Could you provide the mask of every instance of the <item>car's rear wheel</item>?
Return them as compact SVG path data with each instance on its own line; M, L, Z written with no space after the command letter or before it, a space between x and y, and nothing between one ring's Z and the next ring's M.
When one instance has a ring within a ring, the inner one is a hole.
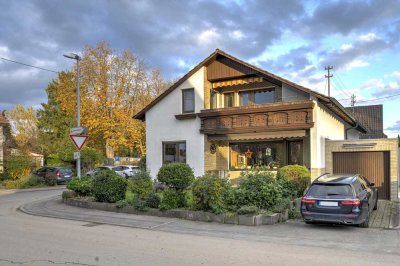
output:
M306 224L314 224L314 222L310 221L305 221Z
M379 196L378 192L377 192L375 204L373 210L377 210L378 206L378 194Z
M367 215L365 221L363 223L359 224L359 227L364 228L368 228L369 226L369 217L370 215L369 210L369 206L368 208Z

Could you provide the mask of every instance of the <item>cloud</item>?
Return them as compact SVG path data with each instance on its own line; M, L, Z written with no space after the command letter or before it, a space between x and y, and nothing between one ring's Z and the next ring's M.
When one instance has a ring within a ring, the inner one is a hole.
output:
M384 130L392 131L396 131L400 132L400 120L396 121L394 125L390 126Z
M394 95L400 93L400 82L398 81L394 81L386 82L386 84L383 80L379 79L371 79L367 81L361 86L362 91L363 90L367 90L371 91L373 96L378 98L383 97Z
M350 71L351 69L363 67L369 66L369 63L365 61L358 59L356 59L346 64L344 67L345 70Z

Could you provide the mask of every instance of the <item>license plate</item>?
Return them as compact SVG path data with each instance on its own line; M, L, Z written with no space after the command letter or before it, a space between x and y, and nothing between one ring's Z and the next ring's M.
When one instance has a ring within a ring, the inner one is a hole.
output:
M338 202L332 201L320 201L319 204L321 206L338 206Z

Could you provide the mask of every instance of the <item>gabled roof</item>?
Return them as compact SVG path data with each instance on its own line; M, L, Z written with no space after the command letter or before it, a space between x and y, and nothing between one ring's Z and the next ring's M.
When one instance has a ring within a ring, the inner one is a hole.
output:
M367 132L359 136L363 139L380 138L384 138L385 136L383 130L383 105L370 105L362 106L346 107L347 112L351 114L366 128Z
M293 87L294 88L311 95L318 99L331 110L337 115L345 121L353 126L359 125L359 127L357 128L364 132L366 130L361 126L358 123L344 108L342 105L332 98L307 88L295 83L276 75L250 64L228 54L218 49L216 49L213 53L192 69L169 88L161 94L151 102L133 117L136 119L145 120L145 113L160 101L192 75L196 72L202 67L208 65L219 57L224 57L244 66L248 68L257 72L257 74L269 80L273 80L276 82L284 83Z

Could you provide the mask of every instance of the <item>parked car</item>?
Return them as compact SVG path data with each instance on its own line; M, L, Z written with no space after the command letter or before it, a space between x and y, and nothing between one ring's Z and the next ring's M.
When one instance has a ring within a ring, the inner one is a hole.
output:
M72 180L73 176L73 172L70 168L66 167L58 166L47 166L39 169L32 173L36 175L45 178L50 176L55 178L57 182L57 184L62 184L67 182L68 181Z
M135 175L139 170L139 167L138 166L128 165L120 165L120 166L123 170L124 174L125 172L126 177L131 177Z
M324 174L316 179L307 190L301 201L301 215L306 223L324 222L327 223L352 224L362 227L368 227L370 215L372 211L377 209L378 193L377 188L374 187L374 183L370 183L366 178L358 174L342 175L338 175Z
M126 175L121 167L117 166L116 167L112 166L101 166L94 168L94 169L87 172L86 175L90 176L94 176L98 171L106 170L110 170L114 171L119 175L125 177L126 177Z

